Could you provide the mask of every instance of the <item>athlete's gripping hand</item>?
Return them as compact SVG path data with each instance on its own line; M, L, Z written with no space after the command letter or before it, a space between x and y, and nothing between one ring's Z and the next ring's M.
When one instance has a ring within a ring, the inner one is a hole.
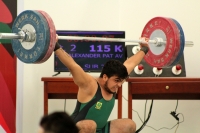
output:
M141 37L140 40L141 40L140 47L141 47L140 51L142 51L146 54L149 50L149 44L148 43L149 39L145 37Z
M58 42L58 35L56 33L56 42L54 50L55 51L58 49L60 49L60 46Z

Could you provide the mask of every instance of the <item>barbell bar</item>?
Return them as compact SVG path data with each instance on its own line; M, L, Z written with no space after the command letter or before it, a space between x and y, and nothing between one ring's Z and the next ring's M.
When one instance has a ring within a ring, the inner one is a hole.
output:
M74 36L58 36L58 39L61 40L80 40L84 41L86 40L93 41L97 41L114 42L124 42L139 43L146 44L146 43L150 44L154 44L155 46L164 45L166 44L166 41L162 40L162 38L156 38L153 40L148 40L148 42L143 40L144 39L134 40L129 39L115 38L98 37L90 37ZM22 31L18 32L20 33L0 33L0 39L21 39L25 41L30 42L35 40L35 36L34 34L36 33L34 33L27 35L26 34L28 34ZM195 44L191 41L185 41L185 46L187 47L191 47ZM25 40L25 35L26 35L26 39Z
M53 21L49 15L45 11L39 10L26 10L19 14L15 20L12 27L12 33L0 33L0 39L12 39L12 44L13 50L16 55L22 62L27 63L42 63L46 61L51 55L55 46L56 30ZM174 65L180 58L183 52L185 46L192 46L194 45L192 41L185 41L184 34L183 30L181 26L175 19L163 17L155 17L150 20L145 26L142 32L141 37L149 38L149 41L147 42L142 39L136 40L125 39L119 38L113 38L91 37L69 36L58 36L58 40L83 40L115 42L121 42L142 43L155 44L153 45L149 45L150 49L144 58L146 62L150 65L154 67L168 67Z

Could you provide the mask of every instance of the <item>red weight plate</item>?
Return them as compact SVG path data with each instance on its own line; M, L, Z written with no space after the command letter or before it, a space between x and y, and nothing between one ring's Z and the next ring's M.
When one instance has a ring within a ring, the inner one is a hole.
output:
M40 60L35 63L42 63L49 59L49 58L52 54L53 51L55 47L56 39L56 31L54 23L50 16L44 11L38 10L37 11L42 14L47 21L48 23L48 25L50 29L50 42L48 50L43 59Z
M182 53L181 49L182 51L182 45L181 47L182 43L180 42L182 42L181 38L182 40L182 33L181 33L179 28L177 24L176 25L176 21L171 18L168 18L170 22L171 21L173 26L174 24L176 27L177 36L178 38L176 44L177 44L176 48L176 52L174 54L176 55L172 56L175 58L173 59L172 59L169 65L171 67L175 65L174 63L178 61L177 60L181 59L180 58L180 56L182 56L181 52Z
M170 18L165 18L168 19L171 24L171 26L172 24L175 29L175 31L173 31L177 34L175 34L177 37L176 43L175 50L174 54L169 64L168 65L170 68L171 66L176 59L181 49L181 40L180 35L181 37L179 30L179 28L174 21Z
M153 36L155 37L162 38L165 42L166 40L166 45L161 46L163 47L155 46L153 44L149 44L150 48L149 52L148 52L144 58L145 61L151 66L155 67L159 67L163 68L164 67L168 67L175 59L174 55L175 57L177 50L177 43L179 39L178 40L177 26L168 18L158 17L154 17L156 18L151 19L145 26L142 33L141 37L146 37L152 40L154 39ZM180 45L179 46L180 48Z

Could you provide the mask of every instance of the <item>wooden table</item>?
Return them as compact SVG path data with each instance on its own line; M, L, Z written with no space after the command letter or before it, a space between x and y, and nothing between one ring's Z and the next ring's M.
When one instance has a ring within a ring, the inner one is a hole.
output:
M63 77L42 77L42 79L40 80L44 81L44 114L48 114L48 99L77 99L78 86L74 83L72 78L70 76L69 78ZM116 97L117 100L118 98L118 118L122 118L122 88L119 88L118 93Z
M178 77L171 78L153 77L138 77L140 78L135 77L134 78L130 78L127 80L128 84L128 118L131 118L132 120L132 100L135 99L174 99L187 100L191 100L200 99L200 78L196 78Z

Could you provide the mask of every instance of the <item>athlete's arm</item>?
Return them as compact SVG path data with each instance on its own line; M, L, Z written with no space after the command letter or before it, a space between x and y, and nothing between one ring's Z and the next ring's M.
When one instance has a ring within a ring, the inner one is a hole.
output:
M148 45L149 44L140 44L141 48L140 52L139 50L135 55L133 55L127 59L124 63L124 64L127 69L128 75L132 72L132 71L141 61L144 57L146 53L147 53L149 48ZM147 41L148 41L148 39L144 39Z
M73 77L73 79L75 83L75 84L79 86L79 88L88 88L89 84L91 84L92 81L94 81L94 78L90 75L84 72L84 71L74 60L69 54L62 49L58 43L57 41L54 51L54 52L61 62L68 68L71 73Z

